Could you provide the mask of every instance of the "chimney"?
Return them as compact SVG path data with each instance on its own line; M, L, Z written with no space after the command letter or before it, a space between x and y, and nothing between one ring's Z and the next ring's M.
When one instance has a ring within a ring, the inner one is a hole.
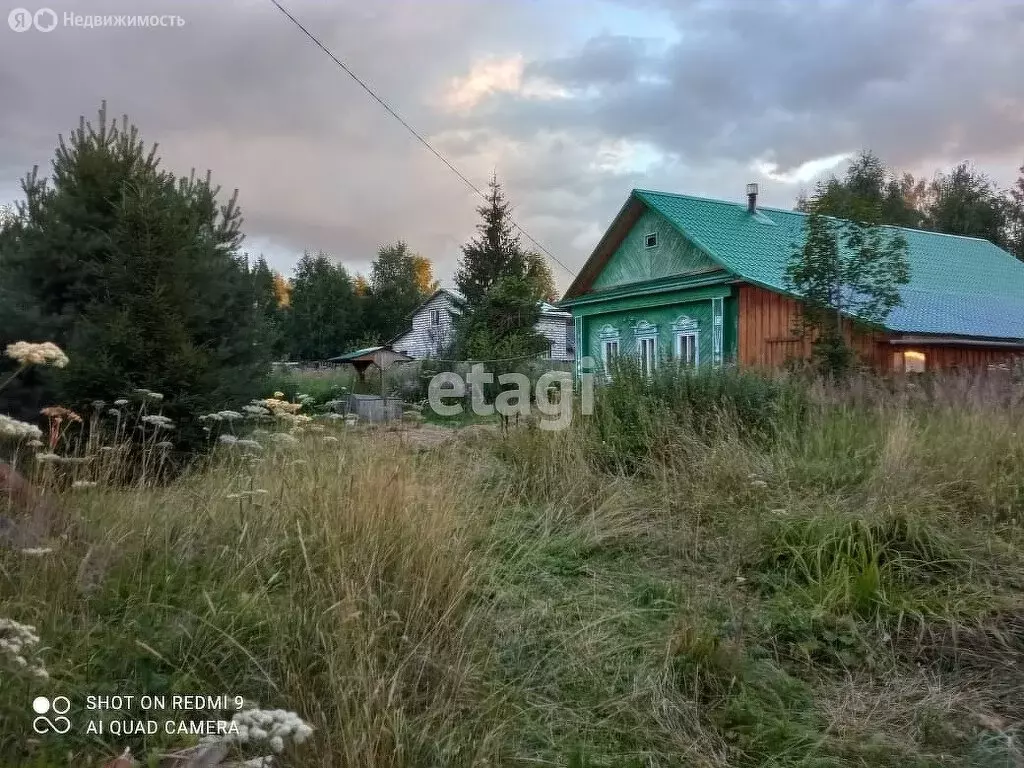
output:
M756 206L758 191L758 183L748 183L746 187L748 202L747 209L749 214L756 214Z

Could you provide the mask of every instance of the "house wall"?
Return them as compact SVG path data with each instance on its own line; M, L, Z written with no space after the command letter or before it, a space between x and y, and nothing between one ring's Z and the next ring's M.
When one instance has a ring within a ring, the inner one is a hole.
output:
M675 276L717 271L721 268L701 251L690 243L660 214L647 209L631 228L593 283L592 290L601 290L633 283ZM657 234L657 247L647 248L645 244L646 236L651 233Z
M808 359L812 352L812 343L810 339L799 334L800 306L794 299L750 284L740 284L738 288L738 361L740 365L751 367L781 368L791 359ZM885 369L892 363L886 353L885 336L881 334L853 332L847 324L843 331L846 339L859 357L877 368Z
M454 337L453 303L450 297L442 292L420 308L413 316L411 329L395 340L392 346L394 350L418 359L438 356ZM553 344L552 359L562 361L570 361L574 359L568 348L572 346L573 332L572 318L559 314L542 314L534 330L547 338ZM440 310L440 325L432 326L430 322L431 310Z
M667 298L642 296L577 309L582 349L600 365L603 360L603 332L608 326L618 331L620 355L636 357L639 349L635 330L642 321L657 326L658 352L659 364L676 361L675 345L676 331L673 326L683 317L696 321L700 364L711 364L714 360L714 295L722 300L723 343L722 358L724 363L735 357L736 332L729 318L735 318L734 299L729 293L728 287L719 286L712 290L702 289L676 292Z
M911 346L907 345L894 345L888 348L891 360L892 353L908 349L912 349L922 352L926 355L926 370L974 369L983 370L992 365L1007 362L1017 356L1024 356L1024 350L1014 350L1003 347L932 345Z
M573 338L573 323L572 318L561 315L552 315L542 314L535 328L537 332L547 338L552 345L551 359L562 361L572 361L575 356L570 350L574 343Z
M453 338L454 326L452 315L452 300L442 291L412 316L412 329L394 341L392 348L415 358L436 357ZM433 309L440 310L440 324L436 326L430 324L430 314Z
M794 333L799 321L799 303L792 298L749 284L740 284L738 288L738 363L750 367L781 368L792 358L808 359L812 353L811 340ZM889 344L893 334L853 331L848 323L844 326L844 336L861 360L881 372L892 372L894 368L894 353L904 350L918 350L926 355L926 370L944 370L953 368L978 369L1008 360L1020 352L1001 347L942 345L923 344L918 346Z

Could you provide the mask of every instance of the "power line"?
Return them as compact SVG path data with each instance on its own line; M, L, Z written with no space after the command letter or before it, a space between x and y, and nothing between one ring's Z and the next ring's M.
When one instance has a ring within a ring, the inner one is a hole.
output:
M304 33L307 37L393 117L429 151L473 191L486 200L488 196L461 172L406 121L387 103L376 93L285 8L276 0L269 0L273 5ZM570 275L575 275L575 271L571 270L512 218L512 225L555 263L562 268Z

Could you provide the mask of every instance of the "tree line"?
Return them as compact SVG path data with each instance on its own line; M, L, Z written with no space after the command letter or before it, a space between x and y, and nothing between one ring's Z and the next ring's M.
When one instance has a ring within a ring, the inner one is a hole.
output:
M326 359L350 350L387 343L409 328L412 313L439 288L429 259L412 251L404 240L380 247L368 278L350 271L324 253L304 253L289 280L270 268L262 256L247 268L275 359L309 361ZM512 209L496 177L492 177L485 202L477 208L480 219L476 235L463 247L455 282L468 303L445 355L465 357L522 355L541 348L544 343L531 331L539 315L538 301L554 301L557 297L551 270L542 254L524 248L514 229Z
M819 183L811 195L803 194L797 199L796 210L855 220L869 220L877 224L899 226L986 239L1024 260L1024 164L1018 170L1019 177L1009 189L1000 189L994 181L965 161L950 170L939 172L930 180L915 178L912 174L891 169L871 150L863 150L850 164L842 178L833 176Z
M182 447L195 447L204 440L196 415L242 404L265 394L265 384L272 360L322 360L359 347L385 343L407 328L411 313L437 288L430 261L401 241L381 246L367 276L354 274L324 253L304 253L289 279L271 269L264 258L251 259L242 249L242 219L236 193L225 200L209 176L178 176L161 167L156 146L147 146L127 119L108 120L105 103L94 123L81 119L78 128L59 141L47 178L35 168L22 179L23 201L0 211L0 350L19 340L56 342L73 362L63 370L33 368L0 392L0 413L35 422L42 407L56 403L82 409L99 408L140 388L162 393L164 413L181 424L175 438ZM456 283L468 300L451 354L493 357L540 351L533 331L538 301L555 299L552 275L543 257L522 247L514 231L510 207L496 178L480 211L478 233L463 248ZM12 372L14 362L0 355L0 380Z

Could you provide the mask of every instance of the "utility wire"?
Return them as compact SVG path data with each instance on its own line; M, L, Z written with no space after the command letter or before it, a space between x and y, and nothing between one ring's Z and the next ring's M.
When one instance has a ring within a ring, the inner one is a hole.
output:
M296 26L339 67L361 87L427 149L466 185L484 199L488 199L486 194L462 173L389 105L376 93L285 8L276 0L269 1ZM512 218L513 226L553 261L570 275L575 275L575 271L571 270Z

